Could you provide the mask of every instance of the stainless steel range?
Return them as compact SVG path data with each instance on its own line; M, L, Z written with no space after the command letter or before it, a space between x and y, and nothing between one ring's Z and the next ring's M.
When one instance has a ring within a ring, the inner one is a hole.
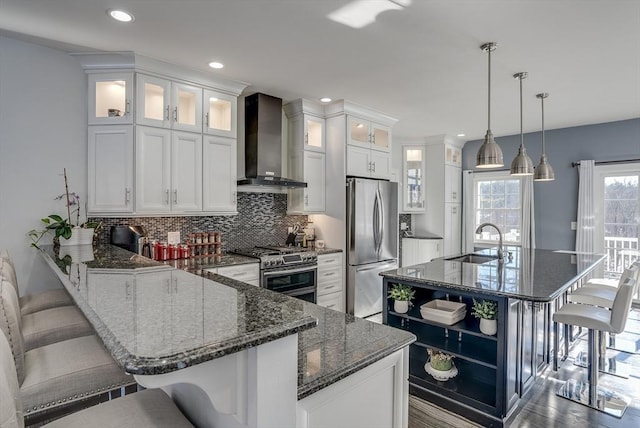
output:
M315 303L317 299L317 255L315 251L298 247L264 246L251 248L233 250L234 253L260 259L260 286L264 288Z

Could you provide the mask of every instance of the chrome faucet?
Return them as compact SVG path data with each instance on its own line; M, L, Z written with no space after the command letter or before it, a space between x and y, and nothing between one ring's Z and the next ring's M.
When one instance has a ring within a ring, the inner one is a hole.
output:
M484 227L487 226L491 226L496 229L499 235L498 254L498 258L499 262L503 262L504 258L503 245L503 235L499 228L498 228L495 224L491 223L486 222L488 223L483 223L478 226L475 232L477 234L481 233Z

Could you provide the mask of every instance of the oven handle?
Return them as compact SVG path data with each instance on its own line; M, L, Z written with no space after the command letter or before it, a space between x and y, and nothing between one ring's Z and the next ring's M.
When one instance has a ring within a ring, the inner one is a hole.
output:
M316 266L307 266L305 267L298 268L287 270L282 270L265 272L263 273L264 277L279 276L285 274L297 273L302 272L318 270Z

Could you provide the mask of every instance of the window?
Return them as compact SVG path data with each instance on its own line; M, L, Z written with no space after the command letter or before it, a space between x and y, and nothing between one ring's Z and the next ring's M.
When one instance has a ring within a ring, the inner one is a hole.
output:
M607 259L605 269L605 276L618 278L623 271L627 267L640 256L640 249L638 244L640 236L640 227L638 221L640 214L640 167L636 164L614 164L610 165L597 165L594 171L595 214L596 234L596 251L607 254Z
M481 224L487 222L495 224L502 232L504 243L520 245L521 241L522 216L521 201L521 193L522 179L510 176L508 171L487 173L474 173L474 192L475 222L474 229ZM485 227L483 231L475 236L474 243L493 243L499 240L498 232L494 228Z

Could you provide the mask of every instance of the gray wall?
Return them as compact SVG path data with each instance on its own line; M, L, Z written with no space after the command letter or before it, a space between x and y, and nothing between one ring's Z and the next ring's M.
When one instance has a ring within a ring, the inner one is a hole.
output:
M575 249L575 231L570 230L570 223L576 220L578 187L578 169L571 167L571 162L587 159L603 161L640 158L640 118L628 120L544 131L547 154L556 176L555 181L534 183L536 234L536 246L542 249ZM497 142L503 150L505 167L509 167L517 152L520 141L520 134L496 138ZM525 146L535 166L539 163L541 151L541 132L524 134ZM482 141L468 141L464 146L462 160L464 169L474 169L476 152Z

